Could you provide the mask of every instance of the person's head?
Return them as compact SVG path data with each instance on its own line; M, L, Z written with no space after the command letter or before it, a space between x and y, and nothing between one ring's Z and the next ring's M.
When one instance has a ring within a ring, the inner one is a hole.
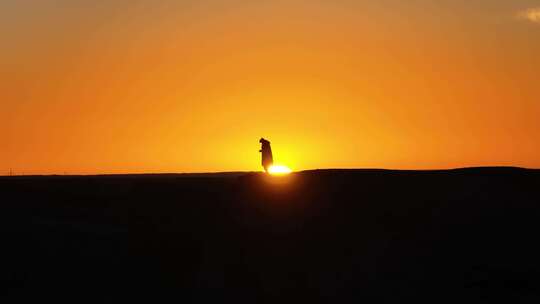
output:
M266 142L268 141L263 138L262 137L259 141L261 144L265 142Z

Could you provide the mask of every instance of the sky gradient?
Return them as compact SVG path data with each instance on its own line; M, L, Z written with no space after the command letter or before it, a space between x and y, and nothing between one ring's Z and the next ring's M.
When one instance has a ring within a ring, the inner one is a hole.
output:
M0 176L12 170L20 174L67 174L230 171L261 170L258 139L262 136L271 140L275 161L297 170L321 168L361 168L366 167L420 169L497 165L540 167L540 1L462 0L294 1L199 0L193 1L7 0L0 2L0 137L4 143L0 152Z

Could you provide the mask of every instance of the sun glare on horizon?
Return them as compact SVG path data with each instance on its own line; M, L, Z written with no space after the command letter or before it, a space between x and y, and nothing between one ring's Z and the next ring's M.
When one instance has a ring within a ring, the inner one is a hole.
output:
M284 175L289 174L293 171L288 167L283 165L273 165L269 167L268 172L269 174L274 175Z

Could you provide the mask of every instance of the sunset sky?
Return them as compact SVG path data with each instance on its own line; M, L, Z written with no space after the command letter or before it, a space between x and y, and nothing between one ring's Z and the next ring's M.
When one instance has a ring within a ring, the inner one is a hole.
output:
M271 140L275 161L297 170L321 168L378 168L421 169L498 165L540 167L540 0L385 0L369 1L335 0L275 1L219 0L167 1L147 0L4 0L0 2L0 133L0 176L12 170L20 174L67 174L231 171L260 170L259 137Z

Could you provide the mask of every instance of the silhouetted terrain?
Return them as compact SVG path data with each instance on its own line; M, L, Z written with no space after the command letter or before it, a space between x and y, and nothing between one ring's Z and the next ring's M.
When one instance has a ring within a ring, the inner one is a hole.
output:
M68 177L0 177L0 241L0 275L5 303L21 300L54 300L69 303L143 300L212 303L358 302L399 303L412 300L429 303L490 303L496 301L508 303L540 303L540 171L515 168L472 168L446 171L327 170L300 172L284 178L269 177L262 174L144 175Z

